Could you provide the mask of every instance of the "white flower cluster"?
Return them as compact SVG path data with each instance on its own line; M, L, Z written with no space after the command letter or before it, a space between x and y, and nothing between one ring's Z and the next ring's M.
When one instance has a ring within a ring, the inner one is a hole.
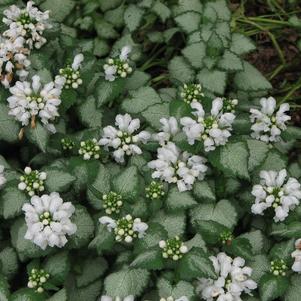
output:
M2 34L6 37L13 40L20 36L25 38L25 43L31 49L36 48L38 49L47 42L43 35L45 29L51 28L51 25L49 23L49 11L43 12L36 8L33 1L28 1L25 9L21 9L15 5L10 6L8 9L4 10L4 16L3 21L9 28Z
M39 48L46 43L46 39L42 36L45 29L47 29L51 27L48 22L49 16L49 11L43 12L39 11L34 5L34 1L28 1L26 8L21 9L15 5L11 6L3 12L4 15L3 22L9 27L0 38L0 79L4 87L8 88L15 77L18 76L20 80L25 80L28 74L27 70L30 64L28 57L32 48Z
M51 82L47 84L43 85L39 76L36 75L32 77L32 83L25 81L21 82L19 81L12 87L9 90L12 95L7 100L9 104L9 115L15 116L15 119L21 122L23 126L27 126L31 120L31 125L34 129L36 122L36 117L39 117L42 123L50 132L55 133L56 131L55 126L50 122L53 122L55 118L59 116L58 107L60 105L61 101L60 97L65 80L65 79L61 77L56 79L55 82Z
M58 193L54 192L49 195L45 194L40 197L36 196L32 197L30 202L23 205L22 209L25 213L25 220L28 228L24 238L30 240L44 250L48 246L52 247L56 246L62 248L67 242L66 235L71 235L75 233L77 229L76 225L71 222L70 218L74 212L75 209L71 202L64 202Z
M30 63L28 59L29 50L24 47L24 37L18 37L13 40L0 37L0 68L1 82L4 87L7 88L9 87L14 78L14 74L18 76L21 80L25 80L28 74L27 68L29 67Z
M143 238L147 229L148 229L148 225L146 223L142 222L140 218L135 218L134 220L132 216L128 214L124 217L120 219L116 220L112 219L111 217L105 216L101 217L98 221L102 224L107 225L107 227L110 232L114 229L115 237L116 241L125 241L126 243L130 243L132 242L134 238Z
M101 301L134 301L134 296L130 295L124 298L116 297L115 298L108 296L104 295L98 300Z
M80 77L80 73L81 63L83 62L84 58L83 54L77 54L74 58L72 65L67 65L66 67L59 70L59 75L55 78L64 77L65 79L65 83L64 88L69 89L71 88L76 89L81 85L83 81Z
M135 134L140 127L140 119L134 119L128 114L122 115L118 114L115 119L115 125L118 127L108 126L103 129L103 137L99 140L99 144L103 146L107 151L110 146L114 149L113 156L116 162L121 163L125 162L124 156L138 155L142 154L142 149L136 144L145 143L150 139L151 135L148 131L142 131Z
M295 207L299 205L299 201L301 198L301 186L297 179L291 177L286 180L287 176L287 171L284 169L279 172L273 171L261 171L260 174L261 181L259 185L254 185L252 191L253 196L255 196L255 203L251 206L252 213L262 215L265 210L269 208L273 208L275 212L274 221L276 222L283 221L288 215L289 211L294 209Z
M18 185L18 189L27 192L29 196L33 196L36 194L40 194L38 193L44 191L44 182L47 178L47 174L44 172L40 172L37 170L33 170L29 167L24 168L24 175L21 176L20 179L21 182Z
M279 141L280 139L281 132L286 129L286 123L292 118L286 113L290 108L288 103L282 103L277 111L276 100L272 97L268 98L262 98L260 101L261 106L261 110L255 109L254 108L250 109L250 119L253 124L251 128L252 132L251 136L256 139L269 143Z
M227 144L228 139L231 135L232 127L235 117L234 113L228 112L224 112L223 108L224 102L222 98L216 98L212 103L211 115L206 116L202 105L198 102L191 102L191 108L196 110L191 113L197 118L185 117L181 118L180 122L184 126L183 130L186 135L188 139L188 143L192 145L194 144L196 140L203 142L205 151L208 152L214 150L218 146Z
M292 268L293 271L299 273L301 273L301 240L300 238L295 241L295 250L291 255L294 260L294 262Z
M130 46L124 46L121 50L119 57L111 58L108 59L106 64L103 66L105 74L105 79L109 81L114 81L117 77L125 78L130 74L132 73L132 68L129 64L129 61L128 57L131 51L132 50Z
M196 179L202 180L205 176L207 169L206 163L206 159L200 156L192 155L187 152L181 152L177 146L173 142L168 142L167 144L157 149L157 159L152 161L148 163L149 168L156 170L152 174L152 178L158 178L169 183L176 183L178 187L179 191L191 190L194 183Z
M203 299L209 301L242 301L241 294L245 293L250 294L252 289L253 290L257 288L257 284L250 277L252 273L252 268L245 266L245 261L242 257L237 257L233 259L224 253L219 253L216 257L211 255L210 260L212 261L215 271L219 276L217 280L203 278L199 279L197 290L200 294Z
M6 179L4 173L4 169L5 169L3 165L0 165L0 188L6 183Z
M153 137L154 140L159 142L160 145L164 145L174 137L179 131L178 123L175 117L170 117L168 118L162 118L160 119L161 127L161 132L154 134Z
M171 296L170 296L166 298L160 298L160 301L189 301L189 299L185 296L183 296L179 298L175 299Z

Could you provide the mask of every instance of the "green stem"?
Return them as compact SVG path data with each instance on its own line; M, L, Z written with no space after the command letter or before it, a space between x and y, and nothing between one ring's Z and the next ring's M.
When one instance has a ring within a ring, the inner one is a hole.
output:
M249 20L257 22L256 21L263 23L275 24L278 25L291 26L291 24L289 22L285 21L278 20L272 19L268 19L261 17L248 17Z
M252 25L257 28L264 32L266 32L269 36L274 46L275 47L279 57L283 65L287 64L282 51L274 35L266 28L257 24L257 23L251 21L246 18L242 21L248 24Z
M282 99L278 104L279 105L280 105L285 102L289 99L290 99L293 94L299 89L301 89L301 79L299 79L299 80L293 87Z
M282 64L278 66L272 73L269 77L269 80L271 80L280 73L285 66Z
M293 108L301 108L301 105L295 104L290 104L290 107Z
M165 51L165 47L160 47L159 50L154 53L149 60L148 60L138 69L142 69L140 70L144 71L151 67L151 66L155 66L152 64L155 62L153 62L156 57L162 52ZM160 62L162 62L161 60Z
M168 79L168 74L162 74L156 77L151 80L153 83L156 83L163 80Z

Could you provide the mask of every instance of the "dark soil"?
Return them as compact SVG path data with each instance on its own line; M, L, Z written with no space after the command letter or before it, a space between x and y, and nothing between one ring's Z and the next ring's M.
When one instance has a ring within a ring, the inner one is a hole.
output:
M297 29L290 26L275 26L268 31L273 34L283 54L285 63L282 62L276 49L268 33L268 32L261 31L249 37L257 44L257 50L248 55L246 59L263 73L271 82L274 88L273 95L279 98L285 96L301 77L301 49L298 50L297 43L301 38L301 29ZM244 0L245 17L263 17L275 20L287 21L295 13L301 19L301 2L297 1L294 5L289 5L289 1L279 0L277 2L282 10L282 15L279 9L274 10L268 5L266 0ZM301 106L301 88L293 92L289 101ZM301 109L295 108L292 113L292 118L296 126L301 126ZM240 8L242 1L236 0L231 0L230 6L233 12ZM273 73L278 67L282 70L275 76L271 77ZM257 28L246 25L245 31ZM262 27L266 28L266 24L260 23Z

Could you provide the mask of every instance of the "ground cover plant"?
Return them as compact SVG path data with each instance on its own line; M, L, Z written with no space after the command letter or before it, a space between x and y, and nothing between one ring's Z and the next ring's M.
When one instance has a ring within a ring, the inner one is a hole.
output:
M205 300L209 301L270 300L299 301L301 292L301 216L300 121L300 67L300 8L296 1L272 1L174 0L46 0L28 1L2 0L0 4L1 25L0 58L0 300L23 301L123 301L184 301Z

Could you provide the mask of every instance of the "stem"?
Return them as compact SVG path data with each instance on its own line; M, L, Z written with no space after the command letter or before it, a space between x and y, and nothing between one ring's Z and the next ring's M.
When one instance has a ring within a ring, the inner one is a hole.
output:
M301 79L299 79L299 80L293 87L282 99L278 104L279 105L280 105L286 101L299 89L301 89Z
M283 65L279 65L272 73L269 77L269 80L271 80L280 73L285 66L282 64Z
M18 137L20 141L23 139L24 135L24 131L25 131L24 127L22 127L19 132Z
M160 75L152 79L152 82L157 82L162 80L163 79L167 79L168 78L168 74L164 74Z
M36 117L35 115L32 115L31 120L31 127L33 130L36 126L36 121L35 123Z
M283 65L287 64L286 63L283 53L275 37L268 29L263 27L263 26L257 24L257 23L250 21L246 18L241 21L243 22L252 25L256 27L262 31L266 32L269 36L273 44L277 51L279 57Z
M161 52L165 51L165 47L161 47L163 48L159 48L159 50L153 54L151 58L144 63L139 69L143 71L147 70L151 66L153 66L153 61Z
M252 21L253 21L257 22L256 21L264 23L274 24L288 26L292 26L289 22L285 21L278 20L272 19L268 19L261 17L249 17L248 19Z

